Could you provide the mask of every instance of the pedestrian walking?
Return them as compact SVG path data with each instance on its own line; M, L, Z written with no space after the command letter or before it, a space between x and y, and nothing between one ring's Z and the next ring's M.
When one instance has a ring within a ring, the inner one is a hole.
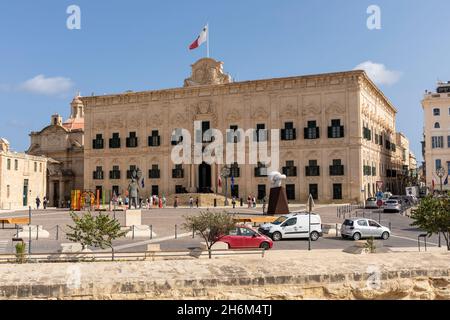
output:
M41 203L41 201L39 197L40 196L37 196L36 200L36 204L38 211Z
M236 206L236 199L234 196L232 199L232 204L234 210Z
M199 206L199 199L197 196L195 202L197 209Z
M249 195L247 199L247 202L248 208L251 208L251 196Z
M48 203L47 197L44 197L43 200L43 205L44 211L47 207L47 201Z
M165 195L164 194L162 198L163 206L165 208L167 203Z
M174 208L177 208L178 206L178 196L175 196L174 203Z
M194 200L193 201L192 195L189 199L189 205L191 209L193 208L193 204Z

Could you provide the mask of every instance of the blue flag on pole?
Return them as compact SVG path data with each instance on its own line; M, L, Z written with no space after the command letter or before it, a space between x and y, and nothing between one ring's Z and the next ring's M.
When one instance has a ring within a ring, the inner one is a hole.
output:
M142 181L141 185L142 183L142 188L145 188L145 184L144 179L143 177Z
M444 185L448 185L448 176L449 178L448 174L444 182Z
M234 178L234 177L232 174L231 179L231 187L233 190L234 186L234 181L235 183Z

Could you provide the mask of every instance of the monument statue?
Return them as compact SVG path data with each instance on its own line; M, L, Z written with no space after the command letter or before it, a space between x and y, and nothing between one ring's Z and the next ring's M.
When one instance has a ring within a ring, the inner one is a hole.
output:
M268 173L268 177L270 182L270 189L269 204L267 214L271 215L280 214L288 214L289 212L288 202L286 192L282 185L282 181L286 179L286 175L284 175L276 171Z
M137 181L133 176L130 183L128 187L129 197L129 209L131 209L133 204L134 204L135 209L138 209L139 195L139 185Z

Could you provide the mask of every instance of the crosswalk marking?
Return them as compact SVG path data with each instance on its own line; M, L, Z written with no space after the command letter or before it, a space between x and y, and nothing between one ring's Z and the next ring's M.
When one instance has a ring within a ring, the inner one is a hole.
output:
M0 254L3 253L7 253L8 242L10 241L7 240L0 240Z

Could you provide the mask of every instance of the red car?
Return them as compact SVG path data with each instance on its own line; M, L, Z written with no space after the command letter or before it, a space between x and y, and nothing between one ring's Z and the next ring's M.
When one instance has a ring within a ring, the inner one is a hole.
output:
M259 233L248 227L238 226L230 232L229 235L221 237L219 241L227 243L230 249L253 248L263 248L267 250L272 248L273 244L273 240L268 237Z

